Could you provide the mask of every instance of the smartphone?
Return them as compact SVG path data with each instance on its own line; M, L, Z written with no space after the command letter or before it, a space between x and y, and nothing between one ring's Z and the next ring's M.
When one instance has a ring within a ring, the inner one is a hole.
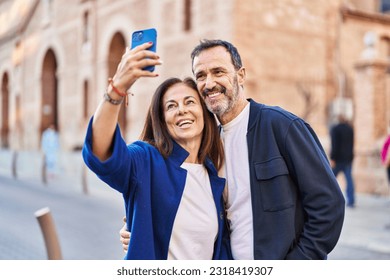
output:
M132 33L132 37L131 48L132 49L137 46L148 42L153 42L152 46L147 49L156 52L157 37L157 33L156 29L152 28L151 29L147 29L135 31ZM144 70L149 70L147 71L153 72L155 68L154 64L153 66L149 66L144 68Z

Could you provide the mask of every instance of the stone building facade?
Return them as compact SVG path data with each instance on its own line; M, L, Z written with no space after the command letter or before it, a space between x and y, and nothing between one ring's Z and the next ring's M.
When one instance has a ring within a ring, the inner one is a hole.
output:
M83 141L86 126L104 92L108 77L112 76L124 50L129 44L133 30L154 27L158 30L157 51L164 62L157 70L160 78L139 81L134 85L128 107L121 110L120 125L123 133L128 141L135 140L141 131L145 114L155 87L164 79L171 76L191 76L190 51L203 38L221 38L232 42L239 48L247 73L246 94L250 97L264 103L281 106L304 118L313 126L327 150L329 149L329 129L338 110L346 111L354 124L356 133L356 159L354 169L358 191L383 193L387 191L378 153L390 123L390 93L389 68L390 46L390 18L388 0L210 0L13 0L0 0L0 79L1 89L0 108L1 148L12 150L39 150L41 132L52 122L58 127L63 152L78 149Z

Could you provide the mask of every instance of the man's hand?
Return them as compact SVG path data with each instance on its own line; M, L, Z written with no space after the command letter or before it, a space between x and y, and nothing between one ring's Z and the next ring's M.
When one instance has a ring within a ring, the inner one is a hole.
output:
M121 241L124 252L126 252L127 254L128 248L130 237L130 233L127 229L126 221L126 217L123 218L124 224L124 226L120 229L119 234L120 232L120 241Z

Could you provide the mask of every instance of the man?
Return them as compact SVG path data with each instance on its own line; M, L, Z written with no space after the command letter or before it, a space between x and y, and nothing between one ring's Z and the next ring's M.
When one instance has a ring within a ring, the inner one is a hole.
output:
M338 172L343 172L345 176L347 186L346 187L347 206L352 208L355 206L354 183L352 175L352 170L354 143L354 132L352 127L347 120L347 119L342 112L338 117L338 123L332 127L330 132L331 140L331 151L330 156L332 169L336 177L340 173Z
M245 99L244 86L246 73L236 48L228 42L219 40L203 40L192 52L192 67L197 83L198 90L203 96L209 110L216 115L221 124L221 136L223 140L226 158L225 175L228 184L225 190L225 200L231 235L231 246L234 259L326 259L328 254L334 247L339 239L344 217L344 199L321 144L311 127L301 119L281 108L268 106ZM121 239L125 249L128 242L128 233L121 229Z

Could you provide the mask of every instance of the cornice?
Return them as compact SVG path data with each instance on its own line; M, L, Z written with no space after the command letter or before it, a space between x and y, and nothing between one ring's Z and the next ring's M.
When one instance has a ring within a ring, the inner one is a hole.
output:
M349 8L344 6L340 8L340 10L341 14L344 21L348 19L355 19L363 21L376 22L378 23L390 25L390 15L386 14L368 12L360 10Z

